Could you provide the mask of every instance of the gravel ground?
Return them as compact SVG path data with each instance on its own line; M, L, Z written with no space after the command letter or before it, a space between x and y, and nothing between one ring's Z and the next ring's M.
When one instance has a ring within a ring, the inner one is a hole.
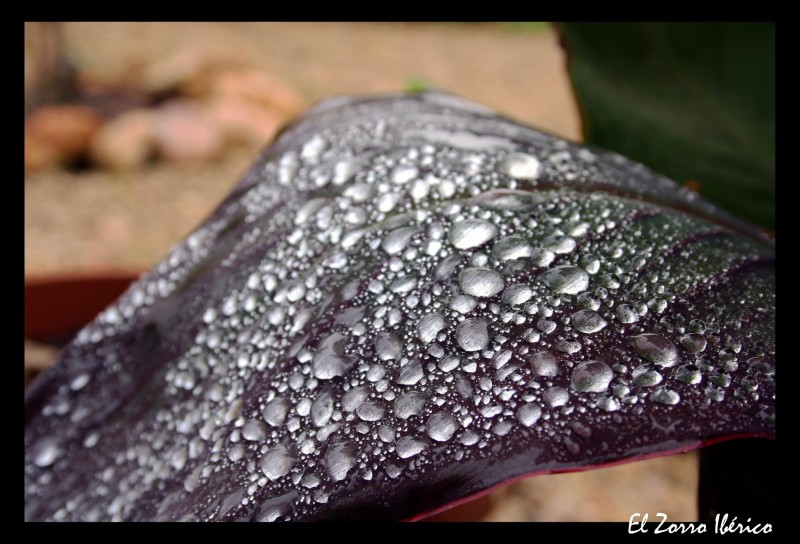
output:
M579 139L579 119L565 72L563 56L554 34L549 29L535 32L485 24L303 23L113 23L72 23L66 25L66 48L74 63L94 77L112 79L180 47L195 44L237 52L295 86L307 106L328 95L395 91L421 79L492 107L516 119L570 139ZM228 155L216 163L192 169L162 163L132 174L46 172L29 176L25 184L25 275L42 275L104 270L146 270L166 254L170 246L188 234L223 198L258 151L244 149ZM493 493L486 521L580 521L627 520L633 512L666 512L673 521L696 519L696 455L686 454L589 472L538 477L516 483Z

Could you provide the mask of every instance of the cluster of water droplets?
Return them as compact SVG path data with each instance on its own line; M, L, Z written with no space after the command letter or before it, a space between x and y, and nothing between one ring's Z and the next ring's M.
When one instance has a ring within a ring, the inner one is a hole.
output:
M42 412L51 419L69 418L82 430L69 399L99 375L105 382L124 379L126 360L111 349L136 318L172 312L183 316L180 333L189 338L162 371L151 378L157 401L143 416L106 431L118 445L125 434L127 449L104 448L104 430L87 431L83 445L98 466L89 485L51 512L52 519L129 519L128 506L151 496L153 518L215 519L237 517L266 520L307 518L355 479L379 482L416 477L443 462L496 457L513 443L547 448L551 463L567 462L583 451L615 448L597 427L642 425L644 405L664 418L651 424L678 423L670 411L692 396L709 406L723 402L746 405L774 397L774 343L752 341L746 322L771 318L720 310L711 298L705 307L687 295L716 285L718 273L759 255L757 247L691 215L668 212L643 200L580 190L585 186L611 185L645 195L663 190L663 180L651 175L652 185L635 185L632 166L484 114L453 115L460 104L431 99L445 114L435 115L419 100L400 101L393 111L370 115L370 104L351 106L354 121L344 124L325 123L336 111L319 110L315 125L302 123L279 140L216 215L80 335L67 366L71 381ZM54 428L26 450L26 500L31 507L58 476L51 469L66 455ZM168 302L205 274L216 274L216 287L196 293L190 305L175 309ZM175 337L154 316L156 333L141 332L141 342ZM750 297L764 296L756 284Z

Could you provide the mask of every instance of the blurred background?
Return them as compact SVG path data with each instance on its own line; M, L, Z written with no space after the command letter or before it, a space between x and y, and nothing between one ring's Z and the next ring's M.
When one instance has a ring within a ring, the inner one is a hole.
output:
M283 125L325 96L357 94L440 88L491 107L515 119L568 139L580 140L580 120L556 32L548 23L25 23L25 259L26 294L25 385L52 362L66 339L49 329L65 310L58 327L69 328L69 318L88 319L110 301L103 299L155 264L218 205L261 149ZM672 521L696 520L697 458L691 453L587 472L536 477L508 486L449 516L496 521L627 521L633 512L666 512Z

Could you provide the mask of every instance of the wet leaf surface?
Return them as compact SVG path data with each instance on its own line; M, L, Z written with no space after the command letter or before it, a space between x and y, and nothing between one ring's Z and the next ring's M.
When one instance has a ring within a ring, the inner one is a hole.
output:
M756 231L666 179L619 156L589 150L511 122L482 107L448 95L429 93L419 95L325 101L277 137L214 214L80 334L26 394L25 469L26 520L340 520L414 518L524 474L576 469L682 450L734 436L774 436L774 249Z

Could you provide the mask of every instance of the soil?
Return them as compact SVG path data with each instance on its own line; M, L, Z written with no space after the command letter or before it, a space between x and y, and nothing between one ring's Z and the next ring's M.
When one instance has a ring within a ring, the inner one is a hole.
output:
M123 78L182 46L199 46L237 53L292 84L300 94L306 107L327 96L340 94L399 91L421 80L489 106L521 121L572 140L580 138L579 117L565 70L564 56L553 30L514 29L500 24L338 23L68 23L64 29L66 53L79 71L99 82ZM47 171L28 176L25 182L25 275L32 276L114 270L142 271L151 267L218 205L259 150L243 148L228 154L215 163L193 168L162 163L131 173ZM697 459L693 453L587 472L531 478L495 492L482 519L494 521L626 521L635 512L666 512L672 521L696 520ZM42 365L42 352L36 352L37 364Z

